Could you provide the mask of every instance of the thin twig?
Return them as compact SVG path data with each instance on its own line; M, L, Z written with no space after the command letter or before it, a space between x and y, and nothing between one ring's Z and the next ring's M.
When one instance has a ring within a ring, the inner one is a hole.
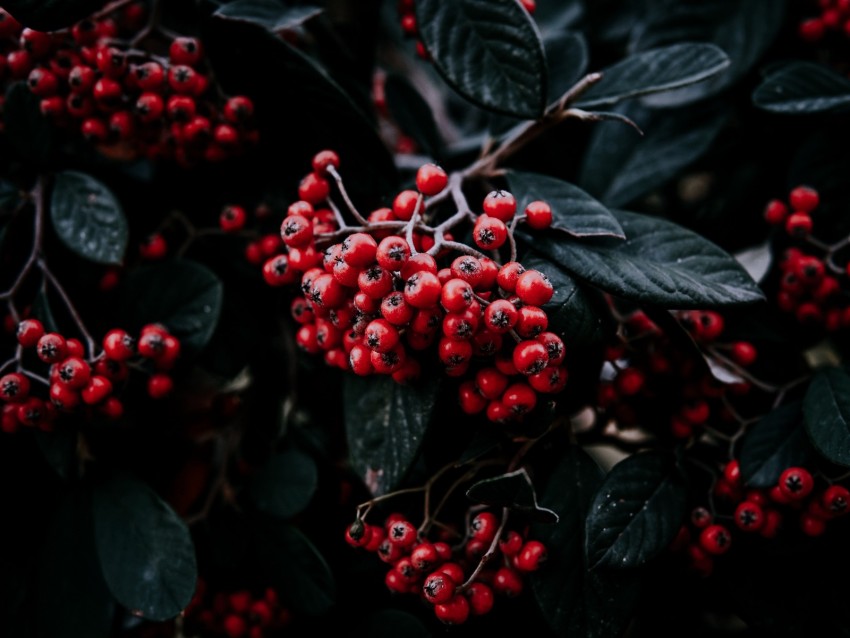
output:
M456 589L456 593L462 593L468 589L474 582L486 565L492 558L495 554L505 528L510 511L506 506L502 511L502 519L499 527L487 550L480 560L475 569L465 582Z
M95 341L86 327L76 308L67 293L53 273L52 273L43 259L38 260L39 267L47 280L54 288L61 298L81 334L85 340L89 354L89 360L94 361L97 357Z
M348 194L341 176L333 165L329 165L327 168L327 172L334 178L341 195L351 213L360 225L369 225L367 220L356 208Z

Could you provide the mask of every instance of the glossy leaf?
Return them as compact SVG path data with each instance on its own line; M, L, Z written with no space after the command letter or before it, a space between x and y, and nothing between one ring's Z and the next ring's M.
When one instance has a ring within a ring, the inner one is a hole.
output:
M216 16L224 19L247 22L259 25L274 33L298 27L305 22L319 15L324 11L321 7L306 5L288 6L277 0L235 0L219 7L215 12Z
M652 93L670 90L703 81L723 71L730 64L727 55L719 48L711 44L695 43L680 43L635 54L616 64L601 71L603 77L577 100L576 106L586 109L612 105L622 100Z
M658 453L644 453L631 456L617 464L606 477L591 505L586 524L586 551L590 567L627 568L642 565L662 553L672 542L686 514L687 508L686 484L680 471L670 459Z
M826 368L817 372L809 386L803 404L806 430L812 443L820 454L830 461L839 465L850 467L850 376L842 368Z
M752 427L743 440L739 460L741 473L744 481L748 486L759 488L768 488L776 485L780 475L786 468L804 464L811 455L811 449L807 441L802 421L802 406L800 402L794 402L773 410Z
M699 105L675 111L650 110L635 102L619 107L617 113L635 122L644 132L643 137L631 128L616 121L595 124L579 176L579 184L591 194L610 206L623 206L665 184L706 153L721 132L728 118L728 111L722 105L714 104Z
M182 348L190 352L201 350L208 342L216 328L221 310L224 291L221 281L206 267L191 260L175 260L142 268L132 273L124 282L124 305L123 314L129 325L140 327L145 324L155 322L164 324L170 332L180 339Z
M691 103L719 93L736 83L755 66L778 35L785 16L786 0L739 0L733 4L725 0L701 0L697 2L682 2L678 0L663 0L653 4L644 29L631 31L638 35L632 46L636 50L645 50L688 40L711 43L723 50L729 58L729 67L706 81L675 90L645 97L642 101L651 106L670 107Z
M188 605L195 591L197 576L195 550L187 527L177 514L146 485L135 479L123 477L110 480L95 489L93 497L94 530L101 570L109 589L116 600L134 614L147 619L160 621L175 617Z
M569 90L582 76L586 72L589 56L586 39L581 33L573 32L555 32L544 36L544 45L549 73L549 103L553 102Z
M519 211L524 211L526 206L534 200L543 200L551 206L553 215L552 228L579 237L605 236L625 239L623 231L615 217L606 207L576 186L559 179L540 174L515 171L509 171L506 175L511 192L516 197Z
M95 263L120 265L123 261L129 233L128 224L121 205L106 185L86 174L74 171L65 171L56 176L51 200L50 211L54 230L66 246L79 255Z
M614 638L621 635L630 618L637 595L637 581L635 573L600 570L589 571L585 555L585 519L591 503L603 479L603 473L593 460L581 448L572 447L567 452L549 479L541 497L541 503L557 512L559 519L556 525L535 524L531 534L547 546L548 557L545 567L530 575L531 588L544 617L556 635L592 638Z
M627 237L626 241L618 242L605 239L576 241L543 236L534 238L535 250L559 264L577 277L614 295L640 302L672 308L701 308L753 302L763 299L763 294L737 261L714 244L697 234L666 220L622 211L614 212Z
M467 491L467 497L472 501L494 507L505 507L518 512L536 521L554 523L558 522L558 516L552 510L540 507L537 502L537 497L531 480L526 470L522 468L509 473L479 481L472 485Z
M355 470L373 494L378 495L393 489L404 477L416 458L426 430L430 422L438 389L436 380L424 379L418 386L401 386L387 376L364 378L347 375L344 382L345 423L351 458Z
M308 455L296 449L292 449L276 454L252 479L250 490L251 497L260 510L280 518L290 518L301 512L309 503L317 489L318 473L315 461Z
M434 67L452 88L469 101L494 112L526 118L535 118L543 114L547 97L547 75L545 55L540 35L533 20L516 0L418 0L415 4L419 34L433 62Z
M769 74L756 89L753 94L753 101L756 106L765 110L779 113L796 114L841 111L850 109L850 79L822 65L803 61L794 61L777 69Z

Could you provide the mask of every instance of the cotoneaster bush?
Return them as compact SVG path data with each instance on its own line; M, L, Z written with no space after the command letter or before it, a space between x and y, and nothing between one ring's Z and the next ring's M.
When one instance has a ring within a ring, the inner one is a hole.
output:
M850 493L850 207L848 3L837 0L584 1L578 0L229 0L5 0L0 3L0 464L3 519L0 553L0 635L60 638L259 638L343 631L352 636L844 636Z

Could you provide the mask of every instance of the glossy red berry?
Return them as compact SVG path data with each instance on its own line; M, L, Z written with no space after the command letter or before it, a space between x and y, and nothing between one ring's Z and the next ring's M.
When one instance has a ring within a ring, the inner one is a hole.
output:
M801 515L800 522L801 531L808 536L816 537L822 535L826 530L826 521L822 518L806 512Z
M301 180L298 189L299 198L306 201L315 206L325 201L328 197L330 193L330 186L327 180L323 177L314 173L310 173Z
M28 378L21 373L13 372L0 377L0 399L9 402L20 402L24 400L28 397L30 389L30 382Z
M758 504L748 501L744 501L737 506L734 515L734 522L739 529L749 532L755 532L763 527L765 520L763 509Z
M699 539L700 547L706 552L713 555L718 555L726 553L731 546L731 535L727 529L721 525L714 524L709 526L702 530Z
M850 491L842 485L832 485L825 490L821 498L821 504L824 509L833 515L837 516L845 514L850 506Z
M792 190L789 196L789 202L793 210L806 213L810 213L819 205L819 196L817 191L809 187L803 186L798 186Z
M740 484L741 480L740 464L738 460L733 459L724 466L724 471L723 475L725 480L733 486Z
M493 578L493 588L496 593L512 598L520 595L523 590L523 582L521 576L513 569L506 567L502 567L496 573Z
M100 403L106 399L112 392L113 387L111 382L107 377L96 375L91 377L88 383L82 390L80 394L83 402L89 405L95 405Z
M436 195L445 189L448 183L448 177L445 171L440 167L434 164L425 164L418 169L416 176L416 185L419 192L426 196L432 196Z
M346 238L342 243L342 249L341 254L344 261L350 265L361 268L372 264L375 260L377 252L377 243L373 237L366 233L354 233Z
M399 520L392 523L388 530L388 538L391 543L398 545L404 548L409 548L415 544L417 534L416 529L409 521L403 520Z
M547 277L538 271L534 270L527 270L518 277L516 284L515 291L524 304L536 306L543 306L553 297L554 289Z
M240 206L230 205L224 207L219 217L219 224L222 231L228 233L234 233L243 229L247 219L247 214L244 208Z
M771 200L766 206L764 212L764 217L767 223L773 225L779 225L784 223L789 213L787 206L781 200Z
M17 325L16 335L18 342L22 347L27 348L35 347L40 339L45 333L44 327L40 321L36 319L24 319Z
M470 525L473 538L489 543L494 538L499 526L499 519L491 512L484 511L476 515L472 520Z
M484 213L492 217L494 217L504 222L510 221L514 216L516 212L517 204L515 197L509 192L502 190L491 191L485 198L482 207Z
M169 48L169 57L172 64L194 66L200 61L203 55L202 43L197 39L190 37L178 37L173 40Z
M532 540L526 542L518 554L513 564L516 569L522 572L532 572L538 570L543 562L547 559L548 555L545 545L538 541Z
M166 256L168 248L165 238L160 233L153 233L146 238L139 248L139 252L142 259L153 261L161 259Z
M78 357L68 357L59 364L57 371L58 377L58 381L73 389L81 389L87 385L91 377L91 370L89 366L85 361Z
M811 233L813 226L812 220L808 213L802 212L795 212L788 217L785 224L786 232L793 237L806 237Z
M227 120L233 123L242 123L247 121L253 116L254 110L254 105L250 98L243 96L233 96L226 103L223 112Z
M463 412L467 414L477 414L485 410L488 404L488 400L482 396L472 381L464 381L460 386L458 392L458 398L460 406Z
M542 344L535 340L526 340L517 344L513 351L512 360L518 372L525 375L532 375L540 372L548 365L548 355L546 347Z
M154 399L160 399L169 395L173 389L173 380L169 375L161 373L152 375L148 378L147 389L148 395Z
M538 230L542 230L550 227L553 220L553 214L550 205L543 201L534 201L529 203L525 210L526 220L527 224L532 228Z
M443 603L435 604L434 608L436 617L443 623L451 625L459 625L465 623L468 618L470 611L470 607L468 599L462 594L457 594L447 601Z
M112 329L104 337L102 343L105 355L110 359L117 361L124 361L132 357L135 352L135 341L125 330L119 329Z
M38 341L36 345L36 351L39 358L45 363L52 364L64 359L68 355L67 343L65 339L57 333L46 333Z
M423 584L422 590L426 599L433 604L438 604L446 602L453 598L455 594L455 590L458 584L448 575L442 571L437 571L427 576Z
M809 495L812 491L814 487L814 480L810 472L804 468L796 467L785 469L781 474L778 482L778 486L783 495L788 499L792 501L800 501Z
M753 364L757 357L757 350L751 343L744 341L733 343L731 354L733 360L740 365L745 367Z

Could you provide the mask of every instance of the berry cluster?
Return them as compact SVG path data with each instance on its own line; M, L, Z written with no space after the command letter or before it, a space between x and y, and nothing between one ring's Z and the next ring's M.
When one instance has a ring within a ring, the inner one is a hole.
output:
M433 348L449 377L475 376L461 384L459 394L462 408L469 414L485 412L490 421L502 423L518 420L536 406L538 393L553 394L563 390L567 380L564 343L558 335L548 330L548 316L542 308L552 297L554 288L542 272L525 268L513 258L502 266L476 249L453 241L441 227L431 228L420 222L426 196L433 197L447 189L448 175L432 163L419 168L416 180L418 191L404 190L395 197L391 207L372 211L362 227L342 227L330 198L329 174L338 175L339 157L332 151L323 151L314 157L314 171L303 178L298 192L301 199L290 206L281 227L281 236L288 253L269 257L262 270L266 281L273 286L300 283L302 295L292 302L292 315L301 326L296 335L298 346L310 354L323 353L326 363L359 375L384 374L403 384L419 376L421 366L417 354ZM509 192L493 191L483 200L481 215L468 214L474 219L473 242L482 250L497 251L513 239L508 223L518 223L516 200ZM539 230L551 224L552 212L546 202L532 202L521 221ZM322 251L317 245L348 235ZM480 363L472 375L475 357Z
M820 11L819 16L803 20L798 27L798 32L801 38L808 42L818 42L831 32L850 38L850 0L818 0Z
M669 410L668 432L675 438L688 439L700 433L700 429L712 421L734 420L724 404L727 394L745 394L750 390L747 382L722 384L690 353L684 351L640 310L622 319L625 340L607 349L602 383L599 388L598 404L602 412L614 418L620 427L649 426L657 420L656 411L662 405ZM682 311L677 318L700 346L733 367L745 368L757 360L757 349L749 341L721 341L725 323L722 315L713 311ZM644 418L644 410L653 416Z
M25 80L29 88L40 100L41 112L58 126L78 131L106 155L119 158L172 159L184 165L205 161L218 161L242 152L246 146L257 142L257 131L252 128L253 102L243 95L221 100L213 88L214 79L204 70L203 46L197 38L177 37L171 42L167 59L139 50L128 44L134 31L138 32L138 15L144 5L131 5L123 11L120 22L107 16L84 20L69 29L48 33L25 29L7 12L0 8L0 77L10 81Z
M429 55L423 43L419 38L419 32L415 10L415 0L399 0L398 5L398 11L401 28L405 36L416 40L416 51L418 56L425 60L429 59ZM524 7L529 14L533 14L536 8L536 0L520 0L520 4Z
M781 275L776 301L782 311L793 314L798 322L807 326L821 326L831 332L850 326L850 309L846 302L846 295L842 285L846 277L850 277L850 262L843 269L834 262L834 254L845 246L847 242L840 242L833 246L828 246L811 237L813 226L811 214L820 203L818 192L803 185L792 190L787 204L780 200L770 200L764 211L765 220L772 225L782 226L791 237L806 244L806 249L794 246L786 249L779 264Z
M263 638L282 635L283 631L291 622L291 611L282 605L277 590L268 588L261 592L254 592L244 589L232 592L209 592L204 580L199 578L197 591L185 613L184 628L188 635L197 635L227 638Z
M51 430L58 415L80 409L95 410L111 419L118 419L123 413L123 403L114 394L117 385L128 378L131 364L141 362L133 359L149 360L157 370L147 378L147 394L154 399L164 398L172 391L173 383L168 371L174 366L180 350L180 342L159 324L150 324L142 328L138 342L122 329L113 329L103 338L103 354L90 363L86 360L84 346L78 339L65 337L55 332L46 332L40 320L29 318L20 322L17 327L17 340L22 353L15 359L28 365L30 360L22 358L31 351L42 364L49 366L48 378L43 378L26 368L0 376L0 399L3 403L0 430L7 433L14 433L22 426ZM43 398L33 395L33 382L41 382L48 386L47 396Z
M733 459L724 468L714 487L714 493L731 512L734 528L741 532L760 535L770 540L778 535L785 521L792 517L797 518L800 530L807 536L819 536L824 533L828 522L846 514L850 505L850 490L837 483L816 491L814 477L807 469L800 467L785 468L775 485L767 490L744 488L738 461ZM701 575L708 575L712 572L714 557L727 553L732 543L732 532L729 526L717 523L711 512L706 507L697 507L691 512L690 525L683 526L672 549L686 552L690 566Z
M426 602L432 604L437 618L447 624L462 624L471 616L482 615L491 611L497 595L512 599L523 592L523 575L538 570L547 557L545 544L535 540L528 540L517 530L503 531L497 540L501 527L498 516L488 511L482 511L472 518L464 544L455 550L444 541L431 542L423 539L415 526L401 514L390 514L383 525L369 525L359 518L347 528L345 538L349 544L377 554L380 559L391 566L385 577L385 584L391 592L402 594L417 594ZM486 566L492 561L502 564L494 569Z

